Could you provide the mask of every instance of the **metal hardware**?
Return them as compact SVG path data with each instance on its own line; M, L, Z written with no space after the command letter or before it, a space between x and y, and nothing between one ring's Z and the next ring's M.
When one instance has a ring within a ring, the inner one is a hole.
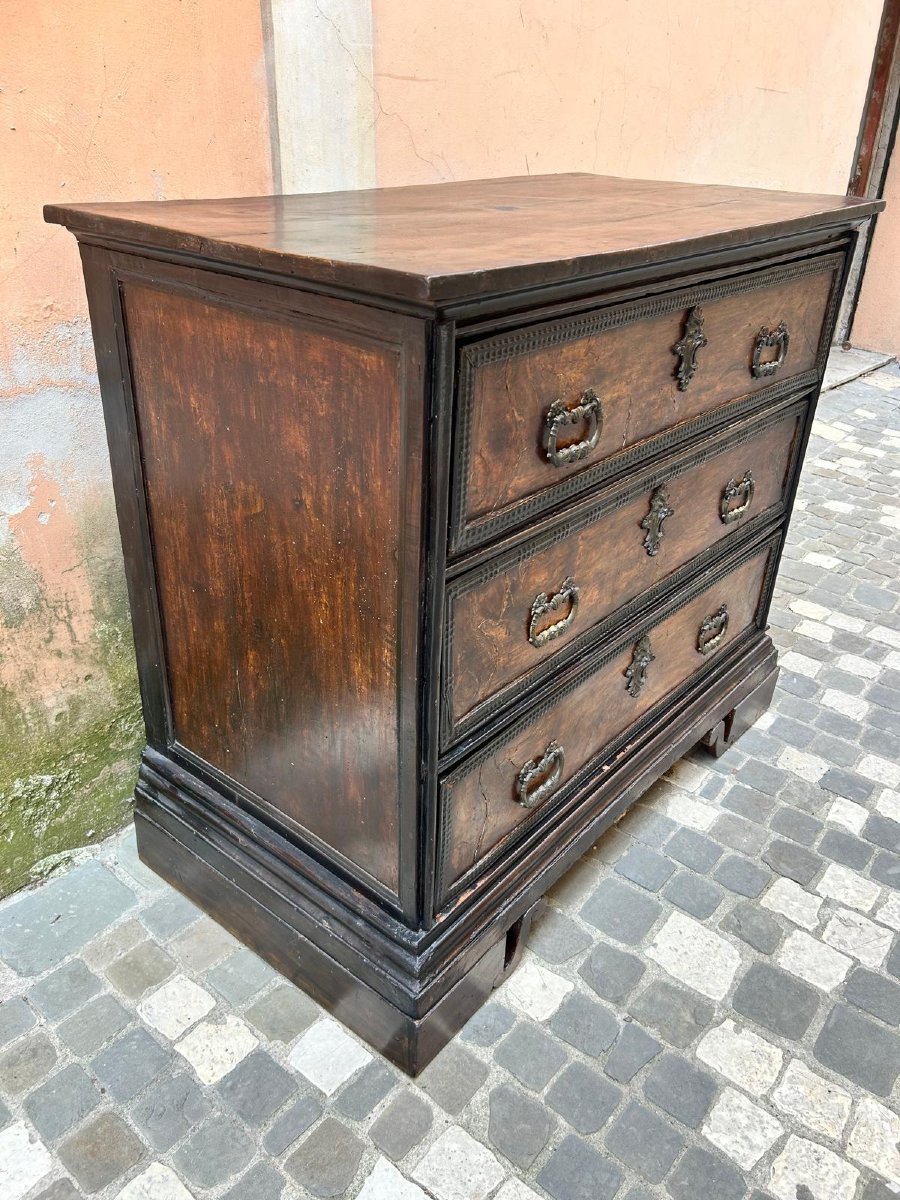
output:
M757 335L753 350L751 371L754 378L763 378L775 374L785 361L788 352L790 336L786 325L782 320L774 331L763 326ZM776 358L762 362L761 357L763 350L772 347L778 347L778 352Z
M720 515L723 523L728 524L738 520L744 516L750 508L754 494L755 482L752 471L748 469L740 480L733 478L729 480L724 489L720 507ZM732 501L742 498L743 502L732 508Z
M569 408L564 400L557 400L550 407L546 415L543 433L543 446L549 462L556 467L567 466L584 458L595 449L600 440L603 424L602 402L594 389L586 389L579 404ZM568 427L577 426L583 422L587 423L587 436L579 441L559 448L558 441L560 433Z
M565 761L564 751L557 742L551 740L542 756L527 763L518 772L515 788L517 802L527 809L533 808L548 798L556 789L561 779Z
M537 648L541 648L565 633L574 621L577 611L579 599L579 590L573 579L569 577L563 583L559 591L549 597L544 591L534 598L531 607L528 634L528 641ZM562 618L538 632L538 626L547 615L557 612L568 602L569 610Z
M686 390L698 367L697 356L698 352L709 343L703 329L704 323L702 308L696 305L687 312L682 339L672 347L672 352L680 358L675 374L680 392Z
M669 496L667 486L662 484L652 494L650 504L650 510L640 523L640 527L646 531L643 545L649 556L653 557L657 555L661 541L664 535L663 522L676 511L669 505Z
M723 603L716 613L709 616L702 623L698 632L697 649L701 654L706 655L717 649L724 639L728 627L729 617L727 606Z
M627 691L630 696L637 698L647 681L646 675L649 665L655 660L649 636L645 634L641 636L635 645L633 651L632 663L624 672L627 683Z

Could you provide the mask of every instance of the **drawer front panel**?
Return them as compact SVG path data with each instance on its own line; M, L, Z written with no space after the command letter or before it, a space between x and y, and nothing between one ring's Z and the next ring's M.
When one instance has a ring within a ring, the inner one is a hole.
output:
M533 680L548 659L567 659L584 646L594 628L623 605L654 587L718 541L745 529L748 523L783 504L807 407L805 400L714 440L700 453L674 460L636 486L629 483L538 541L482 566L449 586L444 665L445 741L449 741L492 712Z
M715 582L701 579L685 596L675 599L653 620L629 633L627 641L611 649L600 663L584 669L558 698L516 724L500 744L494 743L463 763L442 781L438 893L441 898L467 884L469 875L504 849L504 841L535 821L548 819L577 788L621 734L724 651L755 624L776 562L777 538L755 548Z
M451 542L454 552L471 547L523 523L645 455L651 454L734 412L762 402L759 392L780 396L815 384L825 360L843 256L835 253L825 257L509 332L464 347L460 353L455 487Z

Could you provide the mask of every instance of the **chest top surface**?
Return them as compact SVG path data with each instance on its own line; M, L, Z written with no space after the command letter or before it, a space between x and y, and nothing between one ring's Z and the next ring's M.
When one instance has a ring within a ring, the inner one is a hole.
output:
M206 200L176 200L45 206L45 217L82 235L167 251L393 298L432 304L558 282L797 234L849 225L884 207L881 201L750 188L637 180L587 174L558 174L315 194Z

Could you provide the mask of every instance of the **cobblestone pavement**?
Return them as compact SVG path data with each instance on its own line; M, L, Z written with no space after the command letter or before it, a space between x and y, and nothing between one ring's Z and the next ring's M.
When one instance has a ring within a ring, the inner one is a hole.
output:
M1 1200L65 1200L85 1194L107 1200L262 1199L347 1196L364 1200L608 1200L741 1200L883 1200L900 1195L900 1033L900 372L889 367L829 393L822 403L771 618L784 666L773 710L718 762L696 754L683 761L556 887L519 970L415 1084L404 1078L137 862L131 835L108 844L61 876L0 906L0 1169Z

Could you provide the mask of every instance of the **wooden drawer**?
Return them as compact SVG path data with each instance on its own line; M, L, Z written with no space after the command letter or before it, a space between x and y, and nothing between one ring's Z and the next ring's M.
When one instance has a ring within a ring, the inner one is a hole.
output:
M733 417L772 398L811 387L823 369L843 255L828 255L519 329L464 345L458 359L458 405L451 526L451 551L468 549L525 523L643 457L670 448L717 421Z
M728 536L781 513L792 476L808 403L804 399L752 419L707 441L702 448L673 457L649 473L609 491L545 534L479 567L448 585L443 662L443 735L445 747L531 686L551 659L556 664L573 659L598 633L598 626L628 602L650 603L649 590L677 581L673 574L695 568L693 560Z
M632 626L597 659L566 678L550 697L518 721L497 740L464 761L441 781L438 892L441 901L468 883L471 876L503 851L516 835L560 809L600 768L605 759L623 752L618 740L661 702L670 700L675 691L720 659L742 635L757 628L763 616L781 534L740 554L716 579L710 571L661 607L646 624Z

